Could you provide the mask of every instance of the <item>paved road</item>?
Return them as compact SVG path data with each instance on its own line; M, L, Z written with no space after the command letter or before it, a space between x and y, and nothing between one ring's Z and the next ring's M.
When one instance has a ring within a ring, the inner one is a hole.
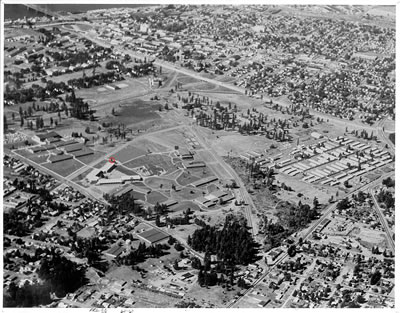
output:
M11 153L14 157L23 161L23 162L28 164L34 167L39 169L43 172L52 176L56 178L60 181L67 184L68 185L73 187L80 192L86 196L96 200L102 200L102 195L97 194L93 195L86 190L85 188L74 182L66 177L64 177L53 171L41 165L36 163L25 157L19 154L15 153L15 151L7 151L7 153ZM105 203L105 200L101 201Z
M228 307L232 307L237 304L249 293L254 290L257 285L262 282L269 273L281 262L289 255L285 252L282 257L272 266L268 270L268 271L255 281L251 287L244 292L242 296L237 299L236 301L229 304ZM314 223L306 232L306 233L302 235L303 240L305 240L312 234L325 218L327 218L336 207L337 203L330 205L319 219L319 220ZM346 195L349 198L354 194L358 193L360 191L367 191L371 188L380 184L382 180L394 174L392 173L387 173L379 178L379 179L369 183L361 187Z
M212 84L232 90L241 94L245 94L245 88L240 87L213 79L201 76L199 73L183 68L179 66L162 60L158 60L153 56L147 55L137 52L120 47L114 47L114 49L135 58L144 59L142 58L155 59L154 64L168 69L197 79L203 81L208 82ZM371 126L364 124L359 124L354 121L352 122L335 117L331 115L326 114L310 109L310 113L317 117L320 117L324 119L329 119L329 121L344 126L351 124L351 127L356 128L368 130L376 130L376 126ZM67 30L75 33L79 36L85 38L94 42L100 46L111 48L109 47L113 46L109 43L98 39L98 38L69 29ZM273 102L285 107L291 106L291 105L283 101L277 99L273 99ZM267 98L271 98L267 95L263 95ZM42 27L47 25L41 25ZM83 24L87 23L81 22ZM51 24L47 24L50 26Z
M202 145L207 150L212 154L224 170L236 181L239 186L239 190L241 197L245 202L246 204L244 207L245 211L245 215L248 222L248 226L251 228L251 232L253 237L257 234L256 225L254 225L252 217L252 209L255 208L254 202L248 193L246 188L244 184L235 170L222 159L210 145L206 143L199 133L198 125L193 125L192 130L197 139Z
M132 145L132 141L127 141L127 142L120 145L110 152L103 156L102 156L83 167L72 173L68 176L66 177L70 180L71 180L76 177L83 173L89 168L91 168L102 160L106 161L107 160L112 156L116 156L118 152L131 145ZM153 135L162 132L175 129L180 128L183 126L181 125L177 126L174 126L160 130L155 131L150 133L143 133L140 135L135 137L135 139L138 138L144 138L149 135ZM116 160L118 164L118 159L116 159Z
M395 146L391 140L387 137L385 131L383 130L385 121L387 121L387 118L386 118L384 119L383 119L377 123L376 128L378 133L377 135L381 137L385 142L388 146L392 153L393 152L394 154L395 150Z
M154 64L168 69L197 79L203 81L222 87L229 89L244 95L246 89L241 87L236 86L231 84L219 81L215 79L204 77L198 73L181 67L177 65L168 62L155 59ZM310 108L310 113L317 117L325 119L329 119L329 121L344 126L351 124L351 127L356 128L370 130L376 130L376 126L370 126L366 124L359 124L354 121L349 121L334 117L334 116L316 111ZM117 50L130 55L136 58L142 58L146 57L150 60L150 56L129 50L119 47ZM77 32L77 34L91 40L101 46L110 47L112 45L87 35L83 35ZM273 99L273 103L276 103L282 106L287 107L291 105L278 99ZM268 95L263 95L265 98L269 98Z
M368 191L372 197L374 203L374 207L376 212L383 227L387 236L389 244L394 254L395 250L395 244L392 236L392 232L389 227L387 223L387 221L383 214L382 209L381 211L380 206L375 196L372 188L371 187Z

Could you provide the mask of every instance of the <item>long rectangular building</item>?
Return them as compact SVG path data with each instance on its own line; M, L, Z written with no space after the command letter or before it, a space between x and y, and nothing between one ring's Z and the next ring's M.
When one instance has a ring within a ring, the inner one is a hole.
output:
M219 179L217 178L219 177L213 176L209 176L211 177L204 178L196 181L191 184L192 186L197 187L213 182Z
M51 163L54 163L63 161L68 160L73 158L73 156L71 155L54 155L56 156L51 156L49 159Z

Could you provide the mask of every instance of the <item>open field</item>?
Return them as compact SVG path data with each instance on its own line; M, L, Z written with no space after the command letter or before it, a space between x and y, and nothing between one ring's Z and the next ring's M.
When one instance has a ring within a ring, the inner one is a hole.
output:
M174 130L169 130L162 133L162 137L158 134L154 134L154 135L150 134L148 137L152 141L157 143L163 145L170 147L179 146L179 147L184 146L185 139L184 135L186 131L184 130L186 129L172 129Z
M117 168L117 172L119 172L123 174L124 175L137 175L137 173L129 169L124 166L118 166Z
M153 189L167 189L171 190L172 189L172 185L176 185L175 181L162 177L150 177L145 180L146 185Z
M95 151L94 150L94 154L89 155L80 157L78 158L81 162L86 164L87 165L100 158L104 156L105 154L106 153Z
M29 157L29 159L36 163L41 164L47 162L48 156L49 158L49 154L48 152L44 152L46 153L35 154L31 155L33 156Z
M187 87L188 90L197 91L212 91L217 89L218 87L213 84L205 82L197 84L194 85L191 85Z
M200 211L200 209L199 205L195 204L194 202L188 201L183 201L176 204L174 205L169 208L171 211L178 212L185 210L189 208L193 211Z
M135 144L134 146L130 145L119 151L115 154L113 156L117 162L124 163L129 160L145 155L147 152L138 145Z
M183 172L177 179L177 181L180 185L185 186L194 182L200 179L201 178L194 175Z
M177 199L178 200L193 200L201 196L203 196L203 192L198 189L185 187L181 190L177 192L173 192L173 197Z
M167 200L168 200L168 198L164 196L164 195L157 191L153 191L146 195L147 201L148 202L154 205L157 203L161 203Z
M149 153L157 153L166 152L172 150L172 148L167 146L166 145L155 142L152 140L145 138L138 138L138 139L132 142L132 144L138 146Z
M82 163L79 162L74 159L69 159L71 160L66 160L61 162L44 164L43 166L51 170L64 177L68 176L69 175L83 166Z
M176 170L176 166L173 165L169 156L163 155L153 154L151 155L143 156L125 163L123 164L129 168L136 168L141 166L146 165L147 168L155 174L160 173L160 169L169 172Z
M127 100L119 105L115 116L109 115L105 117L104 121L117 124L119 123L123 123L126 125L130 125L132 124L149 120L159 119L160 117L157 112L159 108L159 104L153 102L149 102L141 100ZM109 113L111 113L111 108Z
M201 82L201 81L193 77L182 74L179 74L176 80L178 82L184 85L189 84L197 83Z
M88 174L94 169L91 168L89 168L86 170L85 171L74 178L73 179L74 182L77 182L85 179Z

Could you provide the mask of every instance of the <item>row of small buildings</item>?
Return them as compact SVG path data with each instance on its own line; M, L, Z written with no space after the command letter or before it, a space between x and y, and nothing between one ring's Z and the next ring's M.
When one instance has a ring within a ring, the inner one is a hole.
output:
M324 142L324 147L311 149L308 147L305 151L311 158L299 162L295 159L290 159L284 160L278 163L281 173L292 176L303 174L302 180L309 183L319 182L327 185L334 186L343 183L356 176L359 176L373 170L392 162L392 157L389 152L383 150L378 148L373 148L369 145L348 139L341 136L340 137Z

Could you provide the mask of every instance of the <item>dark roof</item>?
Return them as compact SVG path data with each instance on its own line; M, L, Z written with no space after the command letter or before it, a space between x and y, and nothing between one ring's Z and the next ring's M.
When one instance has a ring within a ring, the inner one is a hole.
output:
M33 153L43 151L47 150L46 149L46 148L42 146L37 146L39 147L31 147L30 149Z
M178 203L178 201L173 199L169 199L169 200L163 202L162 204L167 206L168 207L173 205L177 203Z
M121 189L120 190L113 193L112 194L113 196L118 197L123 195L133 190L134 190L134 186L130 185L127 185L125 186Z
M157 229L153 228L153 229L138 234L138 236L148 241L152 244L167 238L170 237L166 234L165 234Z
M64 146L78 143L75 140L71 139L66 141L61 141L55 144L58 147Z
M211 176L211 177L201 179L196 181L191 184L196 187L212 182L216 180L217 180L219 179L215 176Z
M186 273L181 276L185 278L193 277L195 275L189 272Z
M50 157L50 162L54 163L57 162L65 160L71 159L74 157L71 155L58 155Z
M44 140L48 138L55 137L61 138L62 136L55 132L56 131L52 131L44 134L37 134L38 138L43 141Z
M50 143L52 143L60 141L60 138L58 137L51 137L47 138L47 141Z
M66 152L70 152L75 151L82 150L83 146L83 144L81 143L75 143L77 144L73 144L65 146L64 149Z
M205 167L206 166L205 162L201 161L192 161L185 164L186 169L187 168Z

